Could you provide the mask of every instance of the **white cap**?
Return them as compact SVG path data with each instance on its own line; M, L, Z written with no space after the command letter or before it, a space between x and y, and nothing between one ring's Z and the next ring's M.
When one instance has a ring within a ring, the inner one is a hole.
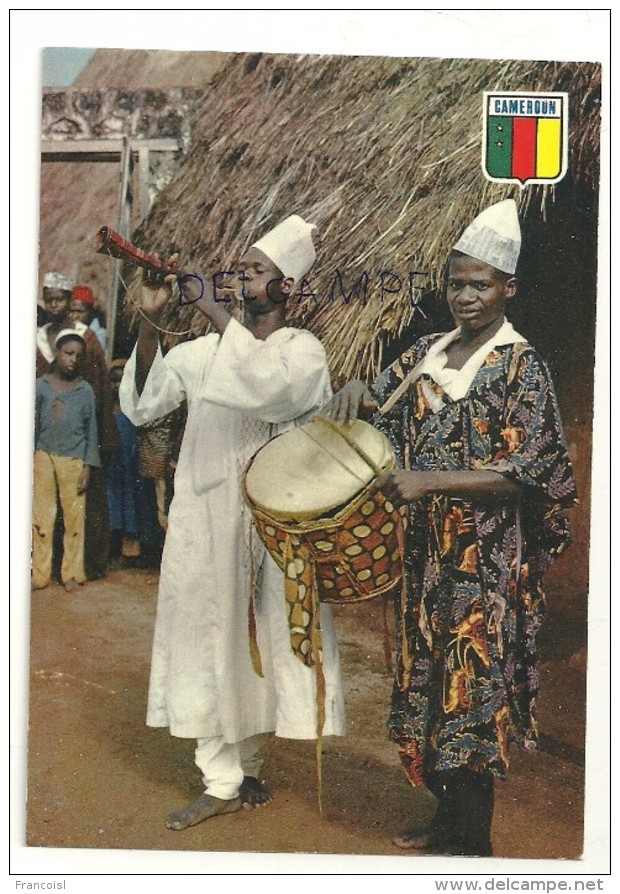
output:
M43 282L43 288L57 289L71 292L75 284L71 278L63 274L56 272L49 272L45 274Z
M54 341L54 347L56 348L61 340L68 337L74 338L79 340L85 343L85 339L77 330L73 329L65 328L59 332Z
M251 246L264 253L277 266L284 276L298 281L310 270L316 259L316 254L311 234L317 227L313 224L306 223L299 215L292 215L287 218Z
M515 274L521 246L521 233L515 200L509 199L493 205L481 212L464 231L454 248L462 253L482 261L503 272L511 274Z

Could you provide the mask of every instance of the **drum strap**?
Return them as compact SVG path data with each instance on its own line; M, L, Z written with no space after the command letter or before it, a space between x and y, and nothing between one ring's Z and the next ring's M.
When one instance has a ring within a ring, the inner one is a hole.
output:
M305 436L314 442L322 451L333 459L335 463L339 465L349 473L353 477L359 481L361 485L365 485L367 481L345 463L342 457L337 455L328 449L327 446L311 434L308 429L301 427L299 431L303 432ZM319 417L313 417L313 421L329 421ZM359 450L356 449L356 452L361 455Z
M250 524L249 533L249 589L248 612L248 626L250 655L253 668L255 673L262 678L264 677L261 658L257 640L257 635L255 609L255 604L256 580L252 539L254 535L254 526Z
M331 429L346 441L351 448L367 465L378 477L384 469L380 468L369 454L352 438L348 434L344 428L329 417L318 415L312 418L320 422ZM334 457L338 462L346 468L345 464L339 458ZM364 479L360 479L365 484L368 482Z
M288 533L284 545L285 596L288 614L291 645L294 655L310 668L314 667L316 678L316 698L317 706L316 729L316 757L319 810L322 814L322 739L326 713L326 688L322 658L322 643L320 621L320 606L315 576L314 560L307 545Z
M388 618L388 607L391 601L389 594L383 594L382 599L383 640L384 656L386 673L391 676L393 672L392 651L392 645L390 631L390 626Z
M395 404L404 394L410 386L421 374L425 358L422 359L407 375L390 397L377 411L381 416L389 412Z
M326 713L325 706L326 692L325 679L322 661L320 625L320 610L317 592L315 586L314 591L315 610L313 618L312 641L312 646L316 678L317 696L316 694L317 706L316 751L317 780L319 813L323 814L322 803L322 739Z
M401 656L402 666L402 676L400 680L400 685L401 691L405 691L409 688L411 676L412 660L409 650L407 624L406 625L407 611L407 590L405 560L404 562L405 552L404 531L401 525L398 529L398 537L399 547L402 563L402 574L401 597L400 611L398 621L400 629Z

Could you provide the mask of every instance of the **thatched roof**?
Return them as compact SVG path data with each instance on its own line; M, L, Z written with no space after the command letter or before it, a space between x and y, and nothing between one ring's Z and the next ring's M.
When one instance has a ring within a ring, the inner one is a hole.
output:
M290 318L315 332L325 344L335 380L361 374L371 376L379 369L385 337L398 335L416 312L407 299L409 271L425 271L414 283L433 290L440 284L448 251L464 227L481 208L510 195L520 201L522 215L544 215L558 188L585 181L596 189L598 177L600 66L587 63L272 55L239 54L228 62L205 93L193 126L193 142L182 169L158 199L147 222L134 238L142 247L165 254L172 246L181 249L184 267L208 274L226 268L255 239L289 213L296 212L319 225L318 261L309 278L317 298L289 302ZM481 171L481 94L486 90L570 92L569 175L559 187L527 187L489 183ZM346 304L332 286L338 270L347 293L365 270L369 277L367 303L352 297ZM188 309L170 318L170 329L204 331L204 318ZM380 295L380 271L395 272L403 283L400 293Z
M77 77L73 86L82 90L89 89L110 89L116 87L127 89L146 87L157 89L172 87L199 87L207 85L214 75L230 55L226 53L184 50L178 51L167 50L113 49L109 48L98 50Z

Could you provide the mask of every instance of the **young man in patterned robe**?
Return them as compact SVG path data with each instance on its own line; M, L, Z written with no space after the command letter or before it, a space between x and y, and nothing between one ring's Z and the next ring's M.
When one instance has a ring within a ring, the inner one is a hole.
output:
M377 480L376 486L396 505L408 505L405 597L398 607L399 625L398 665L388 726L412 786L426 785L438 799L437 811L429 828L410 830L393 842L400 848L436 848L445 853L490 856L494 778L507 775L510 741L532 750L537 740L536 699L538 684L536 634L544 617L543 573L571 541L565 509L575 502L575 488L552 381L544 361L503 315L516 290L515 274L521 240L516 204L509 199L483 211L461 236L450 257L446 298L456 327L448 333L421 338L379 377L372 395L361 382L350 383L331 401L330 413L341 420L374 409L373 424L387 435L397 455L399 468Z

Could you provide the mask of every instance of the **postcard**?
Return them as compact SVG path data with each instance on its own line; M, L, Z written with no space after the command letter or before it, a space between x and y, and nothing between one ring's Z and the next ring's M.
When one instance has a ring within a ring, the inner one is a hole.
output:
M23 734L23 791L16 790L15 873L64 879L74 873L229 874L395 874L606 873L605 819L592 803L606 798L586 770L609 735L608 718L593 714L594 687L607 685L591 664L605 650L606 597L591 576L600 549L599 372L605 369L608 255L606 11L561 11L594 34L586 52L544 36L551 12L523 11L535 50L511 44L517 11L434 11L384 14L412 34L378 50L368 38L379 11L308 12L308 23L337 26L340 41L306 45L234 41L229 30L244 14L285 29L306 20L293 11L222 12L223 38L129 48L93 28L64 42L43 38L36 138L38 256L33 258L30 332L21 386L31 388L33 417L22 455L32 500L23 511L21 566L29 578L14 589L26 605L28 717ZM485 53L481 36L487 25L498 46ZM84 9L82 25L100 20Z

